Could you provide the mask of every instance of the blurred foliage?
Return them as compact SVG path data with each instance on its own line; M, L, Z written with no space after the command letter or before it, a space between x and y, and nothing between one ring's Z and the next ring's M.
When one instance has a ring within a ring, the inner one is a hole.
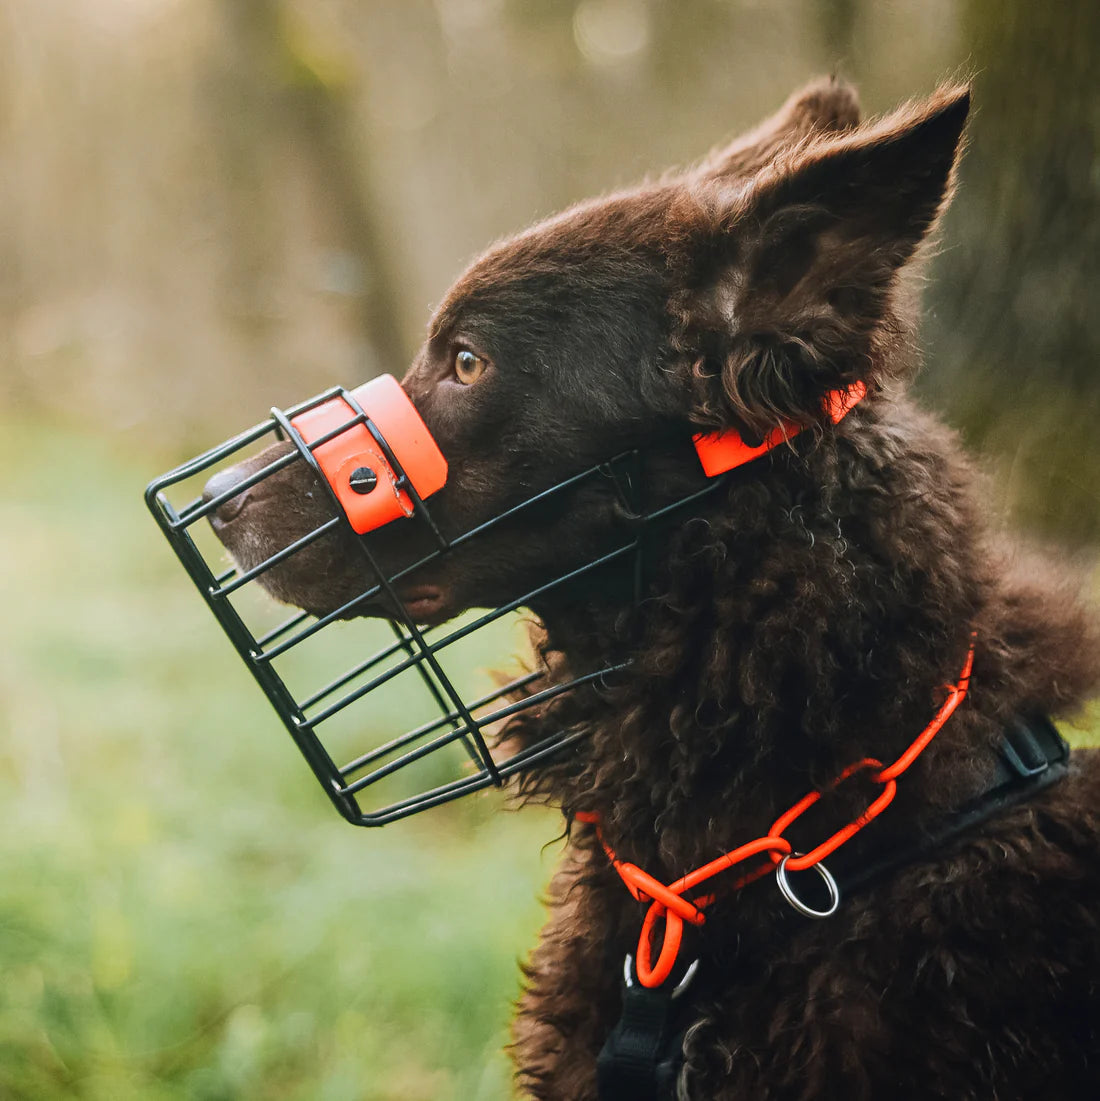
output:
M1010 0L55 0L0 0L0 538L4 607L0 686L0 1098L500 1099L510 1094L501 1043L518 981L515 960L533 940L554 815L500 815L493 797L471 799L378 833L340 824L142 511L138 494L150 476L283 405L384 369L400 374L434 302L467 260L488 242L572 201L690 159L773 109L792 88L824 70L855 80L871 113L927 91L946 76L974 74L977 107L960 187L929 277L923 394L987 456L1001 511L1035 533L1082 545L1100 539L1100 312L1100 88L1092 68L1100 42L1100 6L1089 0L1044 5ZM1100 715L1094 708L1074 737L1097 740Z

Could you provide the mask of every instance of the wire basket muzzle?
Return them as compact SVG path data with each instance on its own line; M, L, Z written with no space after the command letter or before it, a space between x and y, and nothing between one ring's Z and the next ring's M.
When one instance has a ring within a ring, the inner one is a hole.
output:
M529 647L517 629L517 619L530 601L637 550L634 539L496 608L465 614L439 627L425 628L410 616L397 590L408 575L555 494L594 478L623 487L607 463L582 471L467 532L448 538L441 533L426 499L445 484L448 464L398 382L385 376L353 391L336 388L289 410L273 410L269 420L154 481L146 492L147 503L187 572L305 758L330 800L347 820L358 825L380 825L483 788L499 785L579 739L578 732L553 728L533 741L497 746L509 720L585 685L594 687L626 666L618 663L564 680L549 679L533 654L527 667L504 677L491 672L504 656ZM246 569L224 568L225 552L206 521L234 491L213 498L191 497L215 473L278 440L290 441L295 448L249 474L236 490L254 485L295 463L307 463L331 495L334 515ZM363 588L325 615L281 611L262 590L263 578L342 526L349 528L362 561ZM434 550L388 574L372 554L370 534L397 519L423 526Z

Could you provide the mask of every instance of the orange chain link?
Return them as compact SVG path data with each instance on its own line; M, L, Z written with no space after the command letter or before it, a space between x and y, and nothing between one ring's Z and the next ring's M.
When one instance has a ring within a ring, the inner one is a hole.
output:
M689 900L684 895L709 879L755 856L766 853L770 860L736 879L733 886L737 890L774 870L785 856L791 871L809 870L840 847L888 808L897 793L897 781L935 737L967 695L975 651L972 643L958 682L947 686L948 696L926 728L888 768L874 758L866 758L846 768L829 786L830 791L859 771L876 769L870 778L884 788L863 813L805 854L792 854L792 844L781 834L822 797L822 791L811 791L775 820L766 835L737 847L666 886L635 864L619 860L612 848L603 840L598 813L578 812L575 820L595 826L606 854L633 897L640 901L651 900L640 934L635 964L639 982L650 989L661 985L673 971L681 947L684 921L697 926L705 923L704 909L714 901L714 894ZM652 961L652 944L657 921L663 917L665 924L657 962Z

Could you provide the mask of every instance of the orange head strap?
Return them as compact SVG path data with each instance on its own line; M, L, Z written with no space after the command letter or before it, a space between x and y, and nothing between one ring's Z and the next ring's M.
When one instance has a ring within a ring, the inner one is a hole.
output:
M403 516L412 516L415 507L409 489L423 500L446 484L448 464L410 399L393 376L382 375L344 396L335 397L294 417L290 423L309 447L357 534L365 534ZM803 428L787 421L769 433L759 445L748 445L736 430L694 436L694 444L707 477L713 477L750 462L797 435ZM824 410L835 424L867 393L866 385L861 382L826 395Z
M382 375L350 392L347 399L340 395L294 417L290 423L310 448L321 470L336 495L354 530L360 534L370 532L399 517L412 515L415 507L409 489L423 500L446 484L448 464L410 399L392 375Z
M803 427L786 421L768 434L759 445L749 445L736 430L696 435L693 441L705 473L710 478L738 467L759 457L800 433ZM856 382L847 389L831 391L824 399L823 408L833 423L837 423L868 393L864 382Z

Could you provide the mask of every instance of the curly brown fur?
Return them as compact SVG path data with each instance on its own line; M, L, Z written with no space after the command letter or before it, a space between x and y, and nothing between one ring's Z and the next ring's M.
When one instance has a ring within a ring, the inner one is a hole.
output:
M596 1056L619 1012L621 961L635 946L644 907L628 895L578 811L598 811L607 842L666 883L766 829L780 811L867 755L890 761L923 729L976 639L972 686L966 702L901 782L891 809L844 848L848 859L919 836L987 784L999 732L1012 714L1070 715L1100 682L1100 639L1068 573L1011 554L983 516L984 489L954 437L903 394L915 365L915 265L950 195L970 95L949 87L880 121L859 125L855 94L836 82L817 82L750 135L685 172L575 208L491 249L462 276L440 307L404 385L451 464L447 484L431 501L440 528L457 534L618 451L641 448L652 507L674 502L704 483L689 438L699 430L732 428L760 437L786 421L809 429L730 476L701 504L654 536L645 601L635 610L626 572L612 567L531 603L545 628L543 686L621 658L633 662L617 681L574 691L509 723L498 736L516 746L564 729L586 735L571 754L524 778L521 796L562 806L570 842L551 889L551 917L527 965L512 1049L524 1094L542 1101L593 1101ZM1070 778L851 899L827 922L795 920L767 881L719 892L693 949L700 957L680 1095L698 1101L746 1099L1093 1097L1100 1065L1100 760L1081 752ZM471 606L495 607L617 546L632 523L610 486L586 482L444 556L415 577L439 621ZM244 565L316 527L326 506L300 463L269 479L219 532ZM271 580L279 594L321 611L361 585L356 558L321 540ZM856 781L840 787L788 834L797 849L864 809L868 792ZM836 428L821 414L824 395L859 380L870 393ZM416 551L394 527L370 536L376 558L394 571ZM452 365L465 348L489 365L476 385L460 386Z
M979 641L969 701L903 779L897 802L874 826L876 847L893 837L903 844L981 787L1004 720L1013 713L1071 713L1098 683L1096 633L1065 580L1030 565L1015 573L983 535L971 494L972 477L948 434L903 402L873 417L868 413L804 457L788 456L789 480L744 480L712 514L678 532L662 594L650 607L634 674L594 717L586 754L528 781L572 809L598 810L612 847L667 882L764 830L779 811L865 755L892 760L927 723L941 685L958 675L973 623ZM684 1095L692 1098L971 1097L1090 1097L1100 1051L1100 875L1094 851L1100 823L1100 762L1083 753L1078 773L1028 808L1002 816L935 860L906 870L826 923L777 924L778 896L759 885L725 899L709 916L699 947L706 995L689 1039ZM516 1060L530 1097L594 1098L594 1057L617 1012L615 963L633 951L644 907L631 901L586 828L574 828L570 855L551 889L553 916L529 965L515 1036ZM817 838L867 805L865 791L822 812L802 839Z

